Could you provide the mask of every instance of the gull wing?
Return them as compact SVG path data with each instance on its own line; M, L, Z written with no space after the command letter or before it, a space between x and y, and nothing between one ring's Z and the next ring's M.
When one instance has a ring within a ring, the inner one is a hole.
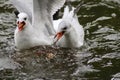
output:
M30 22L32 23L32 19L33 5L33 0L10 0L14 7L16 7L16 9L20 12L24 12L28 14Z
M62 7L63 7L64 4L66 0L48 0L48 7L49 9L48 10L51 15L54 15L52 14L56 13L56 11Z
M47 35L53 35L55 33L52 22L52 17L54 13L64 5L65 1L66 0L33 0L33 26L36 27L37 30L42 30L40 31L44 30L42 31Z

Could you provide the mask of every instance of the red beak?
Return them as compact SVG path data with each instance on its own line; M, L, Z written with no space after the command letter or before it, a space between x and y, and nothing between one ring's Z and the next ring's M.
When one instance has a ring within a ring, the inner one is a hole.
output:
M65 31L60 31L62 32L58 32L54 37L54 39L57 38L55 42L53 43L55 43L64 35Z
M18 20L18 24L17 22L19 31L22 31L24 27L25 23L23 20L23 22L19 22Z

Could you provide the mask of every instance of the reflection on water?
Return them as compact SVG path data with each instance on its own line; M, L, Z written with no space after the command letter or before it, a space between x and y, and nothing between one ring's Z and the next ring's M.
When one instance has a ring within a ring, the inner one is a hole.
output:
M44 80L54 80L58 79L63 80L106 80L114 79L117 80L120 75L119 73L120 71L120 40L120 24L119 20L120 16L120 1L118 0L92 0L94 1L85 0L85 5L81 7L81 8L78 14L80 23L84 26L85 32L85 42L84 46L80 49L62 49L45 46L40 47L23 51L17 51L14 46L14 42L13 37L15 26L15 15L12 13L14 9L13 7L8 0L1 0L0 3L0 80L6 79L15 80L13 79L24 80L39 80L37 79ZM74 5L78 4L79 0L78 2L73 2L73 6Z

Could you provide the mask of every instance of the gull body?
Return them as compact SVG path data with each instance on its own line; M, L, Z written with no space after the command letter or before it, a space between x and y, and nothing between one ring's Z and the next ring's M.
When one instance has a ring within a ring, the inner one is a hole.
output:
M64 14L62 18L63 19L59 19L62 21L59 21L57 25L54 25L55 29L56 27L57 29L54 42L55 42L56 45L60 47L65 47L78 48L82 46L84 42L84 30L82 24L81 26L79 22L76 14L74 14L74 9L73 7L71 11L70 12L68 5L64 10Z
M52 17L55 12L62 7L65 2L65 0L11 0L12 4L17 8L20 13L19 15L18 13L17 25L14 36L15 44L18 49L25 49L30 48L35 46L44 45L51 45L53 42L52 36L55 34L55 31L53 27L52 21Z
M37 32L39 30L37 30L32 26L28 20L28 15L25 13L21 13L18 15L17 24L19 22L20 23L21 22L25 22L25 25L24 25L22 30L20 30L18 26L20 25L18 24L17 25L17 26L15 30L14 37L15 43L15 47L16 45L18 49L25 49L36 46L43 45L50 45L52 41L52 38L44 36L44 34ZM48 43L47 39L49 38L50 41ZM26 18L26 20L23 19Z

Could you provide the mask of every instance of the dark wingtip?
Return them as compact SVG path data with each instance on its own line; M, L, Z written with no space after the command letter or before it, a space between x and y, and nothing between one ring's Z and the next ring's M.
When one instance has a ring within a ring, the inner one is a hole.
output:
M18 10L14 10L14 15L15 13L16 17L18 16L19 12Z
M81 0L79 4L77 5L75 10L74 11L75 14L78 13L78 12L80 9L85 3L85 1L83 0Z

